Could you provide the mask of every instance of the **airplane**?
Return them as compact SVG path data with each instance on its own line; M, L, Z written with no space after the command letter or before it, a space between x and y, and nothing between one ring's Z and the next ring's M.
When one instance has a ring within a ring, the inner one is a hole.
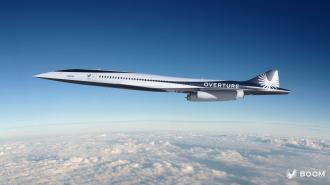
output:
M157 92L174 92L187 94L186 99L189 101L197 102L202 101L224 101L241 99L249 95L279 95L288 94L290 91L286 89L280 88L279 79L279 74L278 70L270 70L246 81L218 80L202 79L184 78L165 76L146 74L130 72L109 70L87 69L67 69L50 72L35 75L34 77L51 80L70 83L96 86L120 88L136 90L152 91Z

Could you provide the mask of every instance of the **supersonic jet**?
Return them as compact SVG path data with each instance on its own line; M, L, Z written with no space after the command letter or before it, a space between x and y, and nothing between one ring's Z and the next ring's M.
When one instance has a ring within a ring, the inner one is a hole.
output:
M35 75L35 77L40 78L57 81L79 84L96 86L120 88L138 90L161 92L168 92L187 93L186 97L188 101L223 101L240 99L247 95L278 95L287 94L291 91L279 87L279 77L278 70L270 70L246 81L218 80L184 78L145 74L130 72L107 70L79 69L67 69Z

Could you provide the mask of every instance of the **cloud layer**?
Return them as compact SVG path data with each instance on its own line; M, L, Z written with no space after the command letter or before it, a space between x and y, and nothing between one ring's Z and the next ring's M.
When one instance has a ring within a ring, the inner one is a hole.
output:
M37 138L24 141L7 142L0 144L0 184L302 184L325 184L329 182L329 176L319 177L287 179L286 174L287 169L294 169L309 170L316 169L329 171L330 161L330 146L328 141L302 138L284 138L268 136L226 135L218 135L191 133L165 132L155 133L132 132L130 133L113 133L45 138Z

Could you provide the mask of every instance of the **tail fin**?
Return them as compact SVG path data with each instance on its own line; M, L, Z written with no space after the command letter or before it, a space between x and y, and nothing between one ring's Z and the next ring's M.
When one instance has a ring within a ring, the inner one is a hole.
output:
M280 84L279 83L279 77L278 70L270 70L266 72L259 75L258 76L247 81L245 82L262 86L263 88L270 89L274 89L279 88Z

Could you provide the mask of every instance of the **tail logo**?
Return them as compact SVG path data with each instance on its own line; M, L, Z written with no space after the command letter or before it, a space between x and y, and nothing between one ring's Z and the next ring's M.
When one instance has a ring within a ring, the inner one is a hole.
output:
M297 170L295 169L291 171L289 170L287 170L286 174L287 178L291 179L295 177L297 177Z
M258 75L258 81L261 86L266 89L277 89L279 86L279 81L278 74L276 74L272 75L271 79L268 79L268 77L266 73L265 73Z

